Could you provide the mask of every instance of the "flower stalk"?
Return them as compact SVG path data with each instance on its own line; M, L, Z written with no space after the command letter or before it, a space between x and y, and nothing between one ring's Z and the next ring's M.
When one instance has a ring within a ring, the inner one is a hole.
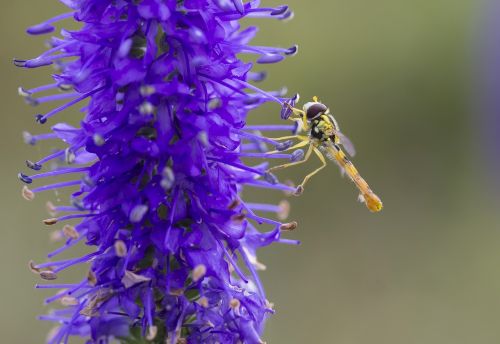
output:
M61 30L61 36L48 38L50 49L33 59L14 59L15 65L22 68L35 68L53 65L56 69L52 82L28 89L19 87L19 94L32 106L59 101L63 104L44 114L35 114L35 119L45 130L40 134L22 133L25 143L50 145L55 139L66 144L37 161L27 160L26 164L32 173L19 173L19 179L26 184L21 193L26 200L34 200L39 192L69 190L69 204L46 204L51 217L42 222L55 229L53 238L64 242L41 263L30 263L30 269L48 283L36 285L40 289L61 289L57 294L45 300L48 305L57 302L62 306L39 318L57 323L48 339L48 343L67 343L71 336L81 336L91 343L107 343L117 339L125 343L248 343L261 343L265 320L274 311L256 271L266 269L257 259L256 250L273 243L298 244L295 240L282 239L283 232L296 229L296 222L284 223L289 211L289 204L246 203L240 196L244 186L294 193L295 187L281 183L267 172L267 159L301 160L304 151L284 152L293 144L265 138L260 132L294 132L297 128L289 125L247 126L247 114L269 100L278 103L284 113L295 100L285 98L282 91L265 91L250 83L263 80L266 73L252 71L254 64L241 61L239 54L252 54L258 64L276 63L297 52L297 47L279 48L249 45L257 28L241 29L238 21L245 17L289 20L293 15L287 6L259 7L258 1L186 0L101 1L93 0L62 1L72 10L27 29L28 34L39 35L54 32L56 23L75 19L82 27L76 31ZM78 264L88 264L88 275L75 284L59 284L54 281L66 270ZM58 255L80 243L93 247L93 252L80 257L58 260ZM79 107L84 115L78 128L63 121L72 107ZM248 158L265 160L255 166Z

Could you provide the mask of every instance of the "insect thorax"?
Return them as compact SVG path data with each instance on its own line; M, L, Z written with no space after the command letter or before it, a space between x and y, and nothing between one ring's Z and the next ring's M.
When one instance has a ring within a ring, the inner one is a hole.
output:
M313 119L310 123L310 134L311 138L315 139L321 142L323 142L331 140L335 143L337 141L334 134L335 130L338 130L336 123L332 116L323 114Z

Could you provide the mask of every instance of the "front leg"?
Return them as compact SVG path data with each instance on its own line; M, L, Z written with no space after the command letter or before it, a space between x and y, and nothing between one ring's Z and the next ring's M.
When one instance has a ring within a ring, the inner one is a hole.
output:
M291 106L290 104L286 103L286 104L293 113L294 115L299 116L301 121L302 121L303 130L308 131L309 129L306 113L304 111ZM293 121L297 121L299 119L293 118L288 118Z
M299 135L291 135L289 136L285 136L273 138L269 138L269 139L277 141L286 140L294 139L298 139L302 141L307 141L308 139L308 137L307 136Z
M287 151L297 149L305 146L310 143L309 142L308 140L302 140L302 142L300 142L284 150L279 151L277 150L272 151L268 152L265 153L267 154L271 154L282 153Z

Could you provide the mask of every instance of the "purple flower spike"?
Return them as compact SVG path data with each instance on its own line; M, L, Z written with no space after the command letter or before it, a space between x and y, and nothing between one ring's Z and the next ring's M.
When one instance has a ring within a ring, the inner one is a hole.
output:
M287 112L286 104L294 105L298 97L284 99L284 90L264 91L249 82L264 80L265 72L252 70L253 64L240 61L238 54L252 54L259 63L277 62L297 52L297 47L281 48L248 45L257 30L253 27L241 30L238 20L244 17L286 19L292 15L286 5L270 8L258 7L258 1L184 0L105 1L87 0L62 0L72 11L29 28L28 33L37 35L54 31L53 22L72 18L82 24L79 31L61 31L62 37L49 38L50 49L34 59L13 61L20 68L35 68L52 64L57 68L52 83L34 88L19 88L19 93L31 106L56 101L64 103L35 118L47 132L37 134L23 133L24 142L33 146L57 139L65 145L37 161L26 160L29 173L19 173L18 178L23 182L22 197L33 201L38 193L50 190L71 191L67 204L46 203L50 217L42 222L55 229L51 238L64 243L48 255L47 262L30 263L30 269L46 282L36 288L63 290L44 301L51 304L57 301L64 306L39 319L54 321L56 326L49 336L48 343L67 343L71 336L83 337L89 343L199 343L263 343L262 336L266 317L274 312L256 272L266 267L257 260L256 251L275 242L296 245L297 241L281 238L283 232L296 228L297 222L284 223L289 211L288 201L275 204L246 203L240 196L244 186L293 193L296 188L279 182L275 176L266 172L268 159L302 160L303 150L288 151L294 142L270 139L260 133L280 131L284 137L297 129L292 125L246 125L248 112L269 101L276 102ZM58 284L53 282L67 269L81 263L89 267L87 275L76 283ZM58 255L79 244L85 244L93 249L82 257L58 260ZM65 123L66 110L72 106L84 114L79 128ZM251 164L247 159L264 159L263 163ZM52 180L65 175L64 181Z

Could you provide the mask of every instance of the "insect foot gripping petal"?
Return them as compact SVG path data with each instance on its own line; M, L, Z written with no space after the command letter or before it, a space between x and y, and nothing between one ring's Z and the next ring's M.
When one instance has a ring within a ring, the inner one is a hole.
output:
M297 186L297 187L294 193L292 193L296 196L298 196L302 195L303 191L304 193L304 189L303 185L301 185Z

